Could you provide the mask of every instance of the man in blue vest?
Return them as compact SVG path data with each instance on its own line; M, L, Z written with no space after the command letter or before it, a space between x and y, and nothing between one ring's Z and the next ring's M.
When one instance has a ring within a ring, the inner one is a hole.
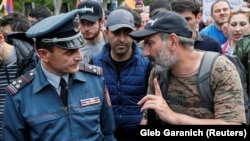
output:
M124 141L134 141L136 137L135 133L137 124L138 126L142 118L142 113L140 110L140 106L136 103L146 94L147 86L147 82L149 74L151 67L150 63L147 57L143 57L142 51L139 48L136 42L128 34L133 31L135 26L134 19L133 15L129 11L122 9L118 9L111 12L107 19L106 23L108 43L106 43L101 52L93 56L92 63L103 68L104 76L110 94L116 125L115 137L119 140Z

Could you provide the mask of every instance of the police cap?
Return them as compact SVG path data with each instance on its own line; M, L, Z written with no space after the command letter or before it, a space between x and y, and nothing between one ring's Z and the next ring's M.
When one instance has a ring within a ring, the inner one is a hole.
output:
M52 16L46 18L34 25L26 32L26 36L29 38L36 38L36 40L40 40L45 43L51 43L58 47L66 49L77 49L83 47L84 43L84 41L80 28L80 15L84 14L84 10L75 9L77 10L70 11L70 12Z

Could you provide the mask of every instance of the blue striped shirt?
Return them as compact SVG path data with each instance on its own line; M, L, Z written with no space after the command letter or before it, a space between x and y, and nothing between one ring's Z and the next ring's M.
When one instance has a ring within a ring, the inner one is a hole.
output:
M16 79L17 71L17 58L15 52L15 50L13 49L8 60L7 61L5 65L1 66L0 67L0 140L2 140L2 125L4 110L4 105L6 93L6 88L8 84L9 84Z

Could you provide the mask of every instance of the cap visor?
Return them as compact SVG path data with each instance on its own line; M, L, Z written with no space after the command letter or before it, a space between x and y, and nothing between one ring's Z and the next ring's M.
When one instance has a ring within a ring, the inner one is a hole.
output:
M133 39L138 40L138 39L142 39L146 36L147 36L157 33L158 31L149 30L147 29L142 29L144 30L134 31L136 32L131 32L130 35Z
M92 16L84 15L79 18L82 20L83 20L83 19L91 22L95 22L100 18L97 16Z
M66 50L76 49L84 47L85 43L84 39L80 37L67 41L64 41L55 43L55 45L61 48L68 49Z
M108 29L111 31L115 31L121 28L129 28L133 30L134 30L134 27L131 26L127 24L115 24L117 25L108 26Z
M47 43L53 43L53 45L54 45L61 48L70 50L71 49L76 49L84 47L85 43L84 39L80 31L79 33L75 34L75 35L62 38L44 38L43 37L42 42Z

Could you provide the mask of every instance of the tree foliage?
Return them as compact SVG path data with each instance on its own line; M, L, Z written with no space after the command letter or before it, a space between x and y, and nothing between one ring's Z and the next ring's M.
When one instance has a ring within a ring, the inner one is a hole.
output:
M76 5L77 0L13 0L14 5L14 9L15 11L23 13L27 15L27 14L31 9L32 8L43 5L43 6L47 6L54 14L57 14L61 12L65 12L65 11L74 9ZM103 7L106 9L107 6L105 5L109 2L114 1L116 0L103 0ZM149 5L152 1L153 0L144 0L145 5ZM118 5L119 5L125 0L118 0Z
M20 12L26 14L32 8L43 5L43 6L47 6L51 11L57 14L59 14L55 12L57 12L59 8L60 13L61 12L61 8L63 11L62 4L64 4L64 6L67 6L69 7L69 10L71 10L75 8L75 5L77 0L13 0L14 5L14 9L16 12Z

